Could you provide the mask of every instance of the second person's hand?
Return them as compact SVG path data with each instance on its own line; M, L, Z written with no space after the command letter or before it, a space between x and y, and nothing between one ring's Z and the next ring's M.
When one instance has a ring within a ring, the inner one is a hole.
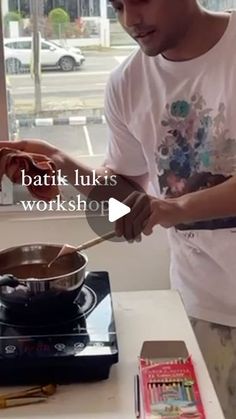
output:
M53 160L57 158L62 152L61 150L57 149L57 148L46 141L38 139L21 139L23 140L13 141L0 141L0 149L3 148L9 148L19 150L28 153L32 153L44 155Z

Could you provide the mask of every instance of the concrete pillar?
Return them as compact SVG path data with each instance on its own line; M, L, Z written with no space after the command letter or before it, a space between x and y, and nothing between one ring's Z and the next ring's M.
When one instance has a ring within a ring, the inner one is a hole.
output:
M2 65L0 69L0 83L1 97L0 110L2 121L1 119L0 132L0 140L9 140L9 127L8 118L9 116L6 104L7 102L6 80L4 72L4 66ZM13 185L8 178L4 176L0 185L0 205L13 205ZM8 7L8 0L2 0L2 8L0 11L0 19L2 22L2 19L9 10ZM4 62L4 49L2 44L0 50L0 58L1 62ZM2 26L0 29L2 32Z
M6 14L7 12L8 14L9 8L9 0L2 0L2 12L3 18Z
M110 22L108 18L107 20L107 0L100 0L101 21L101 46L106 47L110 47Z
M20 36L20 33L19 22L11 21L9 24L9 29L10 35L9 33L10 38L16 38Z
M100 0L100 4L101 18L106 19L107 19L107 0Z
M110 47L110 23L109 19L105 19L101 18L100 20L101 30L101 46L106 48Z

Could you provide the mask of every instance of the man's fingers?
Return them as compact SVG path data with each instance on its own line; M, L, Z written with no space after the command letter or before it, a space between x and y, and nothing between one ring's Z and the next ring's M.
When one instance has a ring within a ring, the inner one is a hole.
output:
M138 244L139 243L142 241L142 237L141 234L137 236L136 235L135 240Z
M127 218L126 223L127 224L128 223L132 226L132 230L130 232L130 227L128 227L130 234L129 239L135 240L141 233L142 231L143 223L150 214L150 204L149 206L150 201L149 197L145 194L139 194L132 208L131 207L131 212Z
M116 231L118 236L124 236L127 241L133 241L141 234L142 230L143 223L150 214L150 197L146 194L135 191L122 202L127 205L131 208L131 212L121 219L117 221L116 226Z
M145 224L143 231L143 234L147 236L152 234L153 232L153 228L157 223L157 214L154 212L152 212L151 216L150 216Z
M116 235L119 237L124 236L126 223L125 217L123 217L116 221L115 227ZM137 198L137 192L133 191L123 202L123 203L131 208L131 213L132 211L132 206L134 205L135 201Z
M137 216L134 221L133 224L134 237L136 238L137 237L143 232L143 228L148 219L148 218L150 215L150 208L149 206L145 206Z

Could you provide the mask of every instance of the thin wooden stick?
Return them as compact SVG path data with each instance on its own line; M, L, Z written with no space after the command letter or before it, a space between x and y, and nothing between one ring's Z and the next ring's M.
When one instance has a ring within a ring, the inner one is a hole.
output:
M78 251L84 250L101 243L105 241L115 237L116 235L115 231L112 231L98 238L94 239L93 239L82 244L75 249Z
M49 396L54 394L56 390L56 385L52 384L51 384L43 386L30 388L25 390L21 390L19 391L2 394L0 394L0 400L9 399L20 398L39 394Z
M2 409L12 407L28 405L32 404L39 403L43 402L47 400L47 397L28 397L30 398L25 398L7 399L1 399L0 402L0 409Z
M82 244L77 247L72 246L67 244L64 245L58 253L48 264L48 268L50 268L55 261L60 257L77 251L79 252L83 250L87 249L103 242L110 239L115 237L116 235L115 231L112 231L98 238L93 239Z

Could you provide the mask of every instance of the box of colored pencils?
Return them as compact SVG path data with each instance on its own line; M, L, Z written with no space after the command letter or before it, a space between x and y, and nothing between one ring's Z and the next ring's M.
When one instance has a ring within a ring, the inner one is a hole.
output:
M163 357L152 358L146 357L143 350L139 361L140 381L140 389L143 402L143 419L201 419L206 419L205 416L195 372L191 357L184 357L180 356L174 357ZM167 346L171 345L170 341Z

